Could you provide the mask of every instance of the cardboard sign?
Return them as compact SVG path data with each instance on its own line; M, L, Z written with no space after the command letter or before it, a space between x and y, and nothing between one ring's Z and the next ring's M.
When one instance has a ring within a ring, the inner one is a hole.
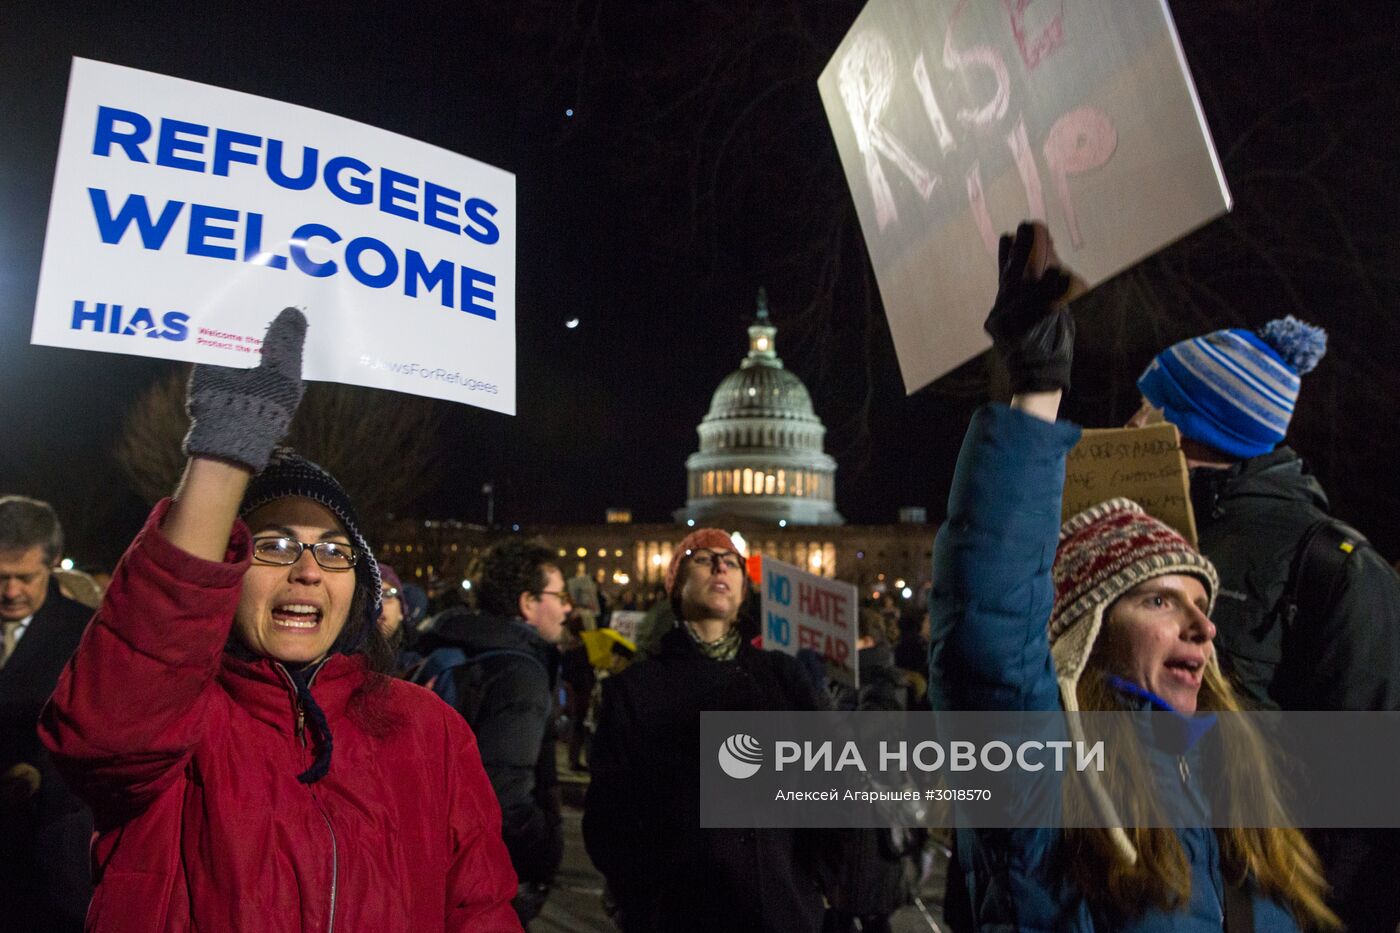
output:
M637 637L637 630L647 613L640 611L634 611L616 610L611 613L608 626L630 641L635 644Z
M870 0L820 77L819 86L878 281L907 390L912 393L990 346L981 326L995 296L997 239L1026 217L1047 222L1061 260L1092 287L1230 209L1230 197L1164 0L986 0Z
M427 144L328 114L239 92L98 62L74 58L55 177L31 340L37 344L242 367L255 365L266 326L284 306L301 306L310 322L303 366L306 378L401 391L515 413L515 186L512 174Z
M1194 546L1198 541L1189 491L1189 476L1177 429L1167 422L1143 427L1084 431L1080 441L1068 454L1062 516L1066 520L1084 509L1116 497L1125 497L1138 503L1145 511L1178 531Z
M800 648L814 649L825 659L829 679L852 686L858 686L857 619L859 606L855 585L810 574L794 566L763 556L761 560L761 633L763 647L795 655Z

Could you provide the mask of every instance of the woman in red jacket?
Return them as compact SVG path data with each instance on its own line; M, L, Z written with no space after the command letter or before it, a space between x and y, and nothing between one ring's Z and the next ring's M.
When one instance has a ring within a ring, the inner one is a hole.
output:
M189 389L188 466L175 497L158 505L114 572L112 584L42 717L41 734L72 786L93 805L98 830L93 847L96 889L86 922L90 931L513 931L521 929L509 904L517 886L500 834L500 813L466 722L427 691L382 675L389 657L376 625L380 588L376 565L346 494L325 471L292 453L273 450L299 404L305 318L289 308L268 329L261 366L248 371L196 366Z

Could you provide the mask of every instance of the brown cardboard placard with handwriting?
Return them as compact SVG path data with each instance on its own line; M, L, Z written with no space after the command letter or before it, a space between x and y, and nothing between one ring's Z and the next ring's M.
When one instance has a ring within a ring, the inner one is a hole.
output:
M1147 512L1175 529L1196 546L1197 534L1189 492L1189 476L1177 429L1167 422L1140 428L1101 429L1085 430L1080 441L1068 454L1062 516L1065 520L1085 509L1116 497L1125 497L1138 503Z

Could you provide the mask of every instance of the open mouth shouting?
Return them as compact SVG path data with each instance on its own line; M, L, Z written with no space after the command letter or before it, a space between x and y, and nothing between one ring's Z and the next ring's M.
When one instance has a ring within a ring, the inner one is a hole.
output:
M276 605L271 610L271 618L278 629L295 631L299 630L314 631L319 625L323 616L322 610L313 604L301 602L289 602Z
M1202 683L1205 661L1204 656L1192 656L1178 656L1168 659L1164 664L1171 682L1178 686L1198 691Z

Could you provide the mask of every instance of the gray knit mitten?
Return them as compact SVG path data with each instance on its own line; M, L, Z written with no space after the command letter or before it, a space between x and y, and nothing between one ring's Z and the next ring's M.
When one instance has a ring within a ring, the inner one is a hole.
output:
M231 461L259 472L266 466L273 447L284 437L303 394L301 367L307 320L299 310L289 307L280 312L268 329L262 345L260 365L249 370L202 364L194 366L188 386L186 407L192 423L183 443L187 456L201 455Z

